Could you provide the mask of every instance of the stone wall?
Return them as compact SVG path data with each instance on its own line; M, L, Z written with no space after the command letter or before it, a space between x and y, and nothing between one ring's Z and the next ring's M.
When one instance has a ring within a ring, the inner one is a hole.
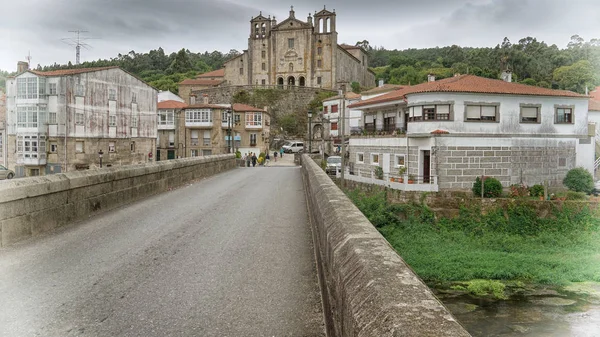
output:
M308 155L302 155L302 172L309 205L309 214L312 225L328 335L349 337L358 336L469 336L468 332L463 328L423 282L418 278L368 220Z
M87 218L96 213L112 209L186 183L193 180L213 175L235 167L234 154L164 161L147 164L72 172L36 177L0 181L0 246L5 246L41 233Z

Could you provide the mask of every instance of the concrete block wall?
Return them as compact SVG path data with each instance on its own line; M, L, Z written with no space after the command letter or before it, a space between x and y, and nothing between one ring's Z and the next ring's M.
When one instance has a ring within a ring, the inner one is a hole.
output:
M326 324L329 337L342 336L346 337L361 336L470 336L468 333L394 250L366 218L308 155L302 155L302 171L309 207L309 215L312 223L319 276L322 290Z
M59 174L0 181L0 246L5 246L73 222L84 219L97 212L109 210L123 205L184 184L192 180L210 176L235 167L235 155L223 155L189 158L129 166L105 168L97 170L78 171Z

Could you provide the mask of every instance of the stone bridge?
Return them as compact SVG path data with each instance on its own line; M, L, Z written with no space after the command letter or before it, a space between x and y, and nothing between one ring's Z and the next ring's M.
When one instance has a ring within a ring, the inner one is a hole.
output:
M232 155L218 155L19 179L0 181L0 303L0 325L5 336L73 336L83 334L95 336L408 336L470 336L345 195L307 154L301 157L302 166L293 166L292 156L286 155L270 167L240 168Z

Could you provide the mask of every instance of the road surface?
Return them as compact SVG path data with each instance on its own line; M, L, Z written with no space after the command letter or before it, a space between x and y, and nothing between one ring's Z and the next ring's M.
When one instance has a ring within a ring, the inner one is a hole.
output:
M69 227L0 250L0 336L324 336L321 302L301 175L299 167L256 167L235 169L94 217Z

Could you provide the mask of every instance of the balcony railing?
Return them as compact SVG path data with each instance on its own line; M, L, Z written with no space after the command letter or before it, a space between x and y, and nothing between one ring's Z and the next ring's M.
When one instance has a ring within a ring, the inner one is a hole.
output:
M365 183L386 186L393 189L408 191L414 191L435 192L439 191L438 182L438 177L433 175L427 176L423 176L405 175L401 176L384 172L382 179L378 179L374 169L365 169L355 168L351 173L350 170L346 169L345 179Z

